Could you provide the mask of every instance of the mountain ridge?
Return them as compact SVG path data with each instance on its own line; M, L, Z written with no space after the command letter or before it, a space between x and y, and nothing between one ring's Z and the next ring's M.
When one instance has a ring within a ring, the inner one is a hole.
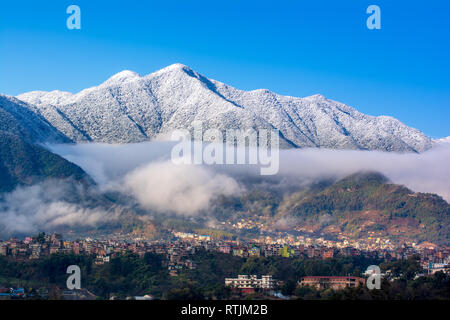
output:
M233 223L249 219L260 222L264 225L263 229L270 231L297 231L318 236L345 237L353 239L366 239L370 237L389 239L397 243L407 241L419 242L428 241L448 245L450 228L450 204L437 194L414 192L402 185L392 183L387 177L375 171L360 171L337 180L322 181L304 188L294 189L280 193L275 189L268 188L264 190L249 187L247 192L236 196L224 197L217 199L215 210L211 211L220 222L231 218Z
M435 194L428 193L414 192L402 185L394 184L381 174L374 172L359 172L344 178L322 191L309 195L294 196L291 200L283 204L283 208L276 213L281 216L286 215L297 218L305 229L311 228L332 234L342 232L358 237L362 235L369 236L371 232L394 238L408 238L423 241L427 240L448 244L450 227L449 221L450 205L441 197Z
M422 152L432 147L431 139L418 130L405 125L398 120L388 116L375 117L363 114L349 106L326 98L319 94L303 98L282 96L266 89L247 91L239 90L218 81L208 78L181 64L174 64L143 77L132 71L126 70L114 75L100 85L85 89L75 94L60 91L24 93L16 97L35 107L39 113L63 133L76 142L88 141L112 143L133 143L151 140L161 135L166 135L176 129L185 129L192 130L192 123L197 120L204 122L204 128L231 129L279 129L282 144L303 148L353 149L410 152Z
M17 99L0 95L0 193L12 191L19 186L29 186L43 181L48 178L53 179L68 179L88 185L95 182L78 166L55 154L46 149L42 144L47 143L69 143L73 141L53 127L48 121L33 110L33 106L27 104Z
M0 124L0 131L7 132L16 135L25 141L33 143L37 142L41 143L45 142L60 143L64 143L71 142L71 140L60 132L54 127L42 116L35 112L34 107L22 101L12 97L8 97L0 94L0 116L2 120Z
M94 185L94 181L78 166L55 154L38 145L33 144L21 139L16 135L1 131L0 132L0 193L13 191L17 186L30 186L48 179L55 179L57 180L70 179L75 182L85 185Z

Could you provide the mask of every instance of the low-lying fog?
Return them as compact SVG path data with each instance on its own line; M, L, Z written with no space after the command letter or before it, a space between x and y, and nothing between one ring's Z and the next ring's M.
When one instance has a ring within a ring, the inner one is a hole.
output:
M137 144L119 145L98 144L58 145L51 146L52 151L77 164L93 177L101 187L108 187L120 181L133 190L155 187L162 196L178 192L187 192L206 184L211 193L228 192L239 187L233 181L243 176L254 176L269 180L277 180L286 179L302 181L313 181L329 177L340 178L359 171L376 170L388 177L393 183L402 184L417 192L437 193L450 202L450 143L440 143L430 150L421 154L411 153L394 153L375 151L361 151L314 149L292 149L280 151L279 173L274 176L260 176L260 172L256 166L240 165L174 165L169 159L174 142L146 142Z
M174 165L170 159L171 151L175 143L159 141L124 145L112 145L95 143L71 145L67 144L48 146L51 150L83 168L98 184L98 191L118 191L133 197L142 207L155 212L171 212L182 215L194 215L209 208L213 199L220 195L234 195L244 191L249 182L256 183L262 188L268 187L287 188L305 185L326 178L338 179L359 171L377 171L388 177L393 183L402 184L417 192L435 193L450 201L450 143L440 143L430 150L421 154L404 154L373 151L345 151L314 149L293 149L280 151L279 174L272 176L261 176L258 166L240 165ZM94 225L98 222L116 218L120 214L121 208L107 211L101 208L88 208L82 203L67 203L64 199L64 187L52 181L30 187L21 187L6 195L0 205L0 235L35 232L45 228L63 225Z

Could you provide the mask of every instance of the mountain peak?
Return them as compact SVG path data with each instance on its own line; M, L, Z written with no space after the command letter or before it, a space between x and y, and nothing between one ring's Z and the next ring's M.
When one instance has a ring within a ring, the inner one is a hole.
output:
M193 71L191 68L183 64L179 63L174 63L157 71L157 73L167 72L172 71Z
M69 92L57 90L51 91L33 91L21 94L16 97L18 99L26 102L36 106L45 105L58 105L62 102L66 101L69 98L73 96L73 94Z
M305 98L307 99L316 101L319 100L327 100L327 98L321 94L316 94L312 95L308 97Z
M122 82L135 79L140 77L141 76L137 73L133 71L128 70L124 70L116 74L111 77L106 81L107 83L114 82Z
M243 91L203 76L182 63L176 63L143 77L134 72L126 70L115 75L102 85L86 89L68 98L60 94L50 99L21 96L26 102L31 102L47 120L74 141L92 141L112 143L124 143L145 141L162 134L166 134L177 128L191 129L194 119L201 120L209 127L225 130L230 128L279 129L283 140L287 145L305 148L316 147L335 149L350 149L419 152L429 149L432 145L430 139L420 131L406 126L394 118L384 117L374 117L358 113L355 109L317 94L306 98L285 97L267 90Z

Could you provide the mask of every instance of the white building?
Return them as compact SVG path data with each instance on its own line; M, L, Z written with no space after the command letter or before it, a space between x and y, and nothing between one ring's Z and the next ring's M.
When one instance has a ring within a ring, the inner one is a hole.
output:
M251 288L256 289L256 288L269 290L274 289L276 282L271 275L262 276L259 280L256 275L238 275L238 278L225 278L225 286L242 289L246 289Z
M450 271L450 265L445 263L429 263L429 264L425 269L428 275L429 274L434 274L441 271L445 273L449 273Z

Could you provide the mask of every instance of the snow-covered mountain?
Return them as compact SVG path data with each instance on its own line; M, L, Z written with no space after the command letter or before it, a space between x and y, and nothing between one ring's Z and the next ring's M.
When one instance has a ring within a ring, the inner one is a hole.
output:
M128 143L145 141L170 132L175 129L191 129L193 121L202 120L205 128L230 129L278 129L284 144L299 147L315 147L341 149L357 149L420 152L432 147L432 141L423 132L407 126L392 117L384 116L375 117L366 115L344 104L327 99L320 95L301 98L282 96L267 90L242 91L222 83L205 77L182 64L175 64L146 76L141 76L131 71L124 71L115 75L99 86L86 89L76 94L57 91L48 92L36 91L19 95L17 98L28 103L29 109L34 109L54 126L74 141L91 141L113 143Z
M22 140L30 143L49 142L69 142L72 141L60 132L43 117L39 114L39 110L35 107L15 98L2 95L0 95L0 133L3 133L16 136Z
M433 140L433 143L436 144L440 145L441 144L450 144L450 136L446 137L438 139Z

